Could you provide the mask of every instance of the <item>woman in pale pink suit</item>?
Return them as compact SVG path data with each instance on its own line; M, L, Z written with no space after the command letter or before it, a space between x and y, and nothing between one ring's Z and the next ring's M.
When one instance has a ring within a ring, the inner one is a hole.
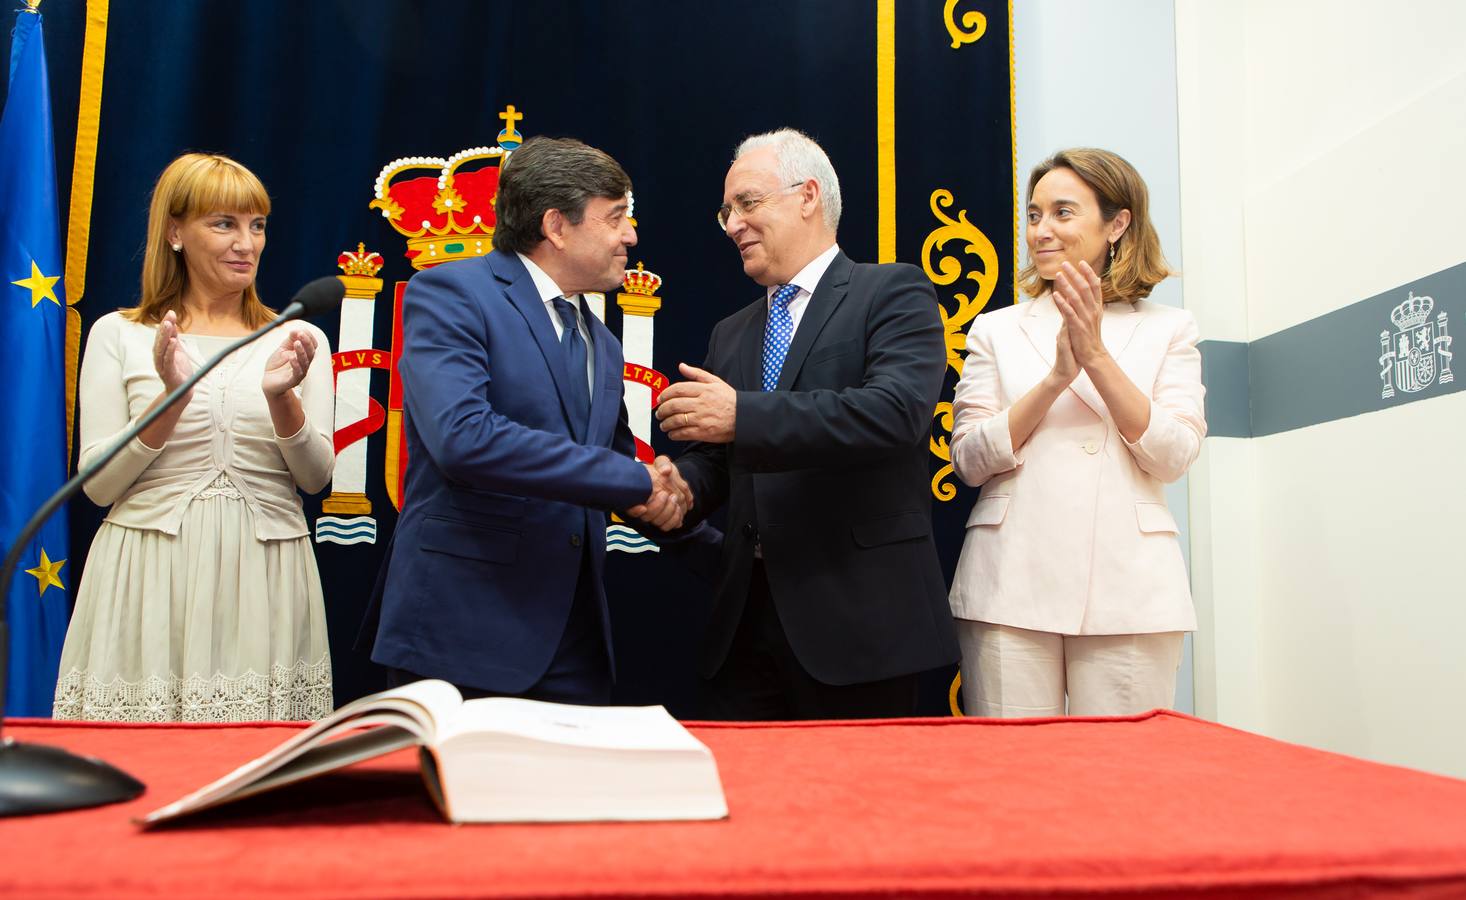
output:
M1195 629L1195 616L1175 523L1164 501L1163 484L1180 478L1196 458L1206 431L1197 326L1189 312L1144 300L1170 272L1149 219L1146 185L1128 161L1104 150L1073 148L1037 166L1029 179L1026 239L1031 262L1018 276L1030 301L978 317L969 330L963 375L956 389L952 458L958 477L982 490L971 514L950 598L962 645L963 698L969 716L1057 716L1070 715L1123 715L1171 705L1184 632Z

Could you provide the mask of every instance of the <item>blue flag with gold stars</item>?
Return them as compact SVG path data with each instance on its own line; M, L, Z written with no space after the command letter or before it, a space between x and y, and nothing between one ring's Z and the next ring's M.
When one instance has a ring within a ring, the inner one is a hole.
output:
M7 551L29 517L65 481L68 467L65 404L66 309L61 278L62 267L49 89L39 13L19 11L13 35L6 103L0 118L0 308L0 547ZM69 611L68 531L64 508L48 521L22 555L12 583L0 587L7 592L10 644L5 712L17 716L49 716Z

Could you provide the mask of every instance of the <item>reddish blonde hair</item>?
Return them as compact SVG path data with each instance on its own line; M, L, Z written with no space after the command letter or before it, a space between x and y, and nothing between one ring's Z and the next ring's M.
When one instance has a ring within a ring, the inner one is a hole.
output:
M187 153L172 161L160 175L153 191L150 207L139 304L122 312L131 321L156 325L169 310L174 311L182 321L184 314L182 299L188 286L187 268L181 254L172 250L168 235L169 226L216 211L241 211L264 216L271 211L270 198L258 178L240 163L221 155L200 153ZM240 314L246 326L255 328L274 318L277 314L262 303L253 282L242 293Z

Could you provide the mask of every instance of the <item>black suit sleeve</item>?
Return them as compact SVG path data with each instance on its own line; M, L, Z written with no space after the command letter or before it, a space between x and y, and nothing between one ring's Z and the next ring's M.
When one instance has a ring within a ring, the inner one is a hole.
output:
M672 547L692 535L703 537L711 533L721 540L721 533L710 526L702 527L703 521L725 503L730 489L729 478L728 453L725 445L694 442L673 462L693 493L693 505L686 515L682 526L671 531L662 531L645 522L627 517L627 524L640 533L665 547ZM727 373L718 371L717 350L722 323L714 329L709 341L709 351L703 363L704 369L725 378Z
M726 445L693 441L675 463L679 471L693 493L694 503L685 520L687 527L701 521L721 507L727 500L730 487L728 449ZM721 322L712 332L703 368L724 379L729 378L729 372L723 371L734 358L731 354L720 354L719 341L724 328Z
M739 391L737 399L736 439L730 450L739 466L759 467L763 471L783 471L810 467L865 463L909 448L928 436L946 365L945 345L935 292L927 278L916 267L892 265L875 268L875 295L868 307L865 368L861 383L848 386L772 392Z

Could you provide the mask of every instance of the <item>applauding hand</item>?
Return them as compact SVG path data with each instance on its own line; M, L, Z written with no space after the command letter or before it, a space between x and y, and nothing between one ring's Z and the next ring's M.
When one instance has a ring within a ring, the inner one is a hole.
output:
M307 330L296 330L291 332L268 360L262 382L262 388L267 398L278 397L296 386L303 380L316 352L316 340Z
M1151 397L1140 390L1109 353L1102 340L1101 325L1104 314L1103 290L1100 278L1087 263L1081 262L1077 268L1065 261L1054 279L1054 301L1064 319L1060 340L1067 333L1073 357L1089 376L1124 439L1132 443L1140 440L1150 426Z
M164 384L165 392L172 392L193 374L194 366L181 344L177 322L177 314L173 311L167 311L157 327L153 351L153 358L155 370Z
M1063 263L1054 280L1052 296L1064 322L1060 338L1066 332L1073 356L1078 365L1088 370L1109 359L1108 351L1103 343L1101 329L1104 306L1101 280L1087 262L1080 261L1078 268L1068 262Z
M1049 375L1049 379L1055 389L1067 388L1074 381L1080 369L1075 357L1070 340L1067 324L1061 324L1056 340L1055 357L1054 365Z

